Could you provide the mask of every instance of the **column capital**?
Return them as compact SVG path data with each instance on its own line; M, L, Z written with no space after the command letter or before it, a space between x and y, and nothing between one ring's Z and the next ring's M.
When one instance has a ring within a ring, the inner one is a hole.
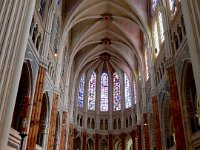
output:
M174 65L174 58L172 57L168 59L167 58L165 65L167 69Z
M151 90L151 94L150 92L151 96L152 97L157 96L157 89L155 89Z

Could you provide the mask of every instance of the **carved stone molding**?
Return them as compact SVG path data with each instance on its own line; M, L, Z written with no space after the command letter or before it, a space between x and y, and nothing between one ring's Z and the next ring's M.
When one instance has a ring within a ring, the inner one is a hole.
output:
M105 38L101 40L100 44L105 45L111 45L111 39L107 38Z
M112 14L106 13L104 14L102 14L99 20L102 21L112 21L113 19Z
M172 57L168 59L167 58L165 65L166 69L168 69L170 67L174 65L174 58Z

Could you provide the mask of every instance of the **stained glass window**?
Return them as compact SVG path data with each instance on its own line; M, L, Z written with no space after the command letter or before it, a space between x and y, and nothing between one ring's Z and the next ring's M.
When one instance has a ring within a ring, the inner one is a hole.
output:
M101 78L101 94L100 109L102 111L108 111L108 74L106 73L102 73Z
M134 81L134 88L133 86L134 90L134 101L136 105L136 100L137 96L136 91L136 85Z
M157 5L157 1L159 0L152 0L152 6L153 10L155 10Z
M124 73L124 77L125 89L125 108L127 108L131 107L131 86L128 76L127 77L126 73Z
M146 79L148 80L149 79L149 75L148 62L147 50L145 50L145 59L146 73Z
M89 82L88 97L88 109L91 110L95 110L95 103L96 89L96 74L97 73L93 72L90 78Z
M172 12L174 16L177 10L176 4L176 0L169 0L170 8L170 9Z
M117 111L121 109L121 104L120 89L120 83L118 74L115 72L113 75L113 92L114 106L114 110Z
M59 24L59 19L57 19L56 24L56 28L54 29L56 29L55 33L54 42L54 48L56 54L58 50L59 40L59 27L60 29Z
M84 92L85 78L85 74L83 74L80 80L79 85L79 92L78 101L78 105L79 107L83 107L84 97Z
M163 24L162 15L160 11L158 16L159 20L159 27L160 31L161 43L163 43L164 39L164 31Z
M158 54L160 49L159 48L159 42L158 35L157 22L155 22L154 25L153 35L154 37L154 42L155 52L157 56Z

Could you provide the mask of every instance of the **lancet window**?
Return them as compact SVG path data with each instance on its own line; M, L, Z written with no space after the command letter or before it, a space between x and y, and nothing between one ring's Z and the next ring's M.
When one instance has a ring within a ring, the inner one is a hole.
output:
M95 105L96 91L96 74L93 70L93 72L91 76L89 81L88 96L88 109L91 110L95 110Z
M115 72L113 75L113 92L114 106L114 111L117 111L121 109L121 103L120 88L120 82L118 74Z
M108 111L108 74L106 73L102 73L101 78L101 95L100 106L100 110L103 111Z

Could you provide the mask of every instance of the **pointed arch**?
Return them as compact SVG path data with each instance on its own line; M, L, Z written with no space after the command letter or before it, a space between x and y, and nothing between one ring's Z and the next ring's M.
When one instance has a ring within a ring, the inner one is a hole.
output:
M114 111L122 110L121 109L121 96L120 92L121 94L120 83L119 76L116 71L113 75L113 98L114 102L113 100Z
M96 91L96 74L93 70L93 74L92 72L89 82L88 95L88 109L91 110L95 110L95 105Z
M22 123L23 125L25 121L27 125L29 116L31 100L32 92L32 69L29 61L25 61L23 65L21 75L19 84L18 89L17 97L16 98L15 107L14 109L12 122L11 127L16 130L20 132L25 132L22 130L26 130L27 126L26 127L22 127Z
M84 99L84 94L85 80L85 74L83 74L80 80L79 85L78 99L78 105L79 107L83 107Z
M124 73L124 81L125 87L124 85L125 91L125 108L127 108L131 107L131 86L130 81L126 73Z
M100 106L100 110L103 111L108 111L108 73L102 73L101 78L101 95Z

